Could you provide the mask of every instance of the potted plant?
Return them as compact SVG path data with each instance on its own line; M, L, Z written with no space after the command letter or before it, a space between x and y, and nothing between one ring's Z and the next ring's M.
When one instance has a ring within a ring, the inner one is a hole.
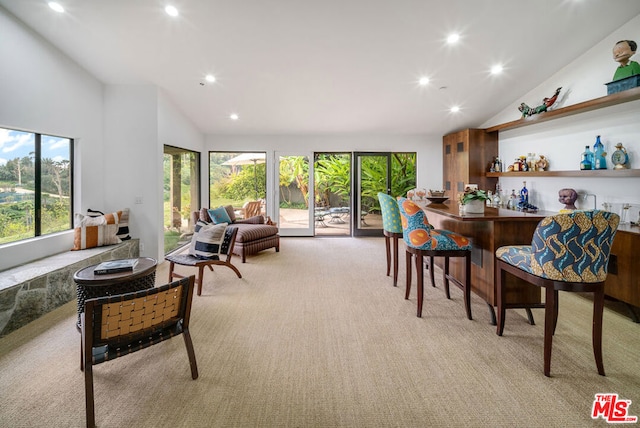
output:
M464 208L464 213L484 213L484 209L487 201L489 197L485 191L471 188L467 187L464 192L459 195L459 202Z

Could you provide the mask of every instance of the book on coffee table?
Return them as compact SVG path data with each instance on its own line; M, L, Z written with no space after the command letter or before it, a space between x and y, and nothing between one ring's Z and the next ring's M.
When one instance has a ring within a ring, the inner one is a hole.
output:
M128 259L114 260L101 263L94 268L94 274L99 275L110 274L123 272L132 271L139 261L136 257L132 259Z

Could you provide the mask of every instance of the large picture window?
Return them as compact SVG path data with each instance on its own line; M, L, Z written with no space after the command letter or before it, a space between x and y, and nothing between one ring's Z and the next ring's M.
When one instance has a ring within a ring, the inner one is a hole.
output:
M0 245L8 243L71 229L72 225L73 139L36 133L0 128Z

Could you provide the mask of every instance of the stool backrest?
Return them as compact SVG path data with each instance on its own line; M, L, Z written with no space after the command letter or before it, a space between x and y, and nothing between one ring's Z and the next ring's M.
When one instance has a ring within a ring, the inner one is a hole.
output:
M617 214L605 211L594 210L592 211L576 211L564 214L559 214L547 217L540 221L534 233L532 240L532 254L531 267L535 275L542 277L559 281L592 283L604 281L607 275L611 246L619 224L619 218Z
M404 197L398 198L397 203L401 217L401 222L403 231L403 238L406 244L411 247L421 249L431 249L438 245L432 242L431 230L433 229L428 220L426 215L419 205Z
M391 196L385 193L379 192L378 197L380 204L383 222L383 229L389 232L396 233L402 233L401 217L398 205L397 200Z

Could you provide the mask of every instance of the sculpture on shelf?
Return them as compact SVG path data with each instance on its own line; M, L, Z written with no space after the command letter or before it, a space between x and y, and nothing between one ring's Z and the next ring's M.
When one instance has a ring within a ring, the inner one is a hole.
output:
M630 60L630 57L636 53L637 45L635 41L629 40L621 40L616 43L613 49L613 59L620 64L614 74L613 81L619 80L636 75L640 75L640 63Z
M559 202L565 204L563 211L565 210L570 211L577 209L575 205L576 199L577 201L578 196L577 192L573 189L569 188L565 188L558 191L559 198Z
M544 155L539 155L539 160L536 161L536 167L538 171L543 171L547 170L548 166L548 161Z
M542 104L534 108L529 106L523 102L517 109L522 113L522 118L523 118L544 112L551 108L556 102L562 87L559 87L551 97L545 97Z

